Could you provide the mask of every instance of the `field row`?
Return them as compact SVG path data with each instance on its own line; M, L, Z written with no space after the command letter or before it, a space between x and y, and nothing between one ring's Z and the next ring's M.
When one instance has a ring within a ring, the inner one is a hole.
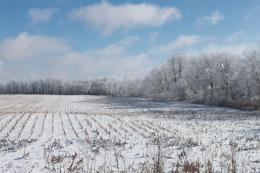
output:
M94 102L96 98L95 96L58 96L52 95L54 96L40 95L25 95L27 96L19 95L12 96L10 95L0 95L0 113L13 113L32 112L51 113L55 112L76 113L84 113L94 111L94 113L97 107L97 106L102 107L102 104L101 106L93 103L91 102ZM86 105L86 101L88 102Z
M85 172L141 172L145 170L149 172L160 164L165 171L178 170L183 173L187 169L200 170L200 172L231 172L235 169L239 172L260 172L260 125L259 116L245 116L247 112L239 112L218 108L210 110L207 106L203 112L203 106L177 103L171 103L125 100L114 99L109 101L106 97L83 96L24 96L18 95L16 96L0 96L0 172Z
M230 155L230 141L239 144L240 151L239 153L243 158L247 158L250 165L259 159L256 152L251 153L247 151L256 151L260 148L259 141L259 122L249 120L241 122L239 121L228 121L222 122L200 121L194 120L186 121L171 119L165 119L143 116L134 117L124 116L75 114L53 113L44 114L38 113L25 113L21 114L9 114L0 116L0 138L11 142L15 141L19 144L13 143L14 147L5 144L6 148L2 143L1 151L8 152L18 152L23 146L38 146L37 143L42 146L46 146L52 141L70 141L74 143L81 140L87 148L82 149L86 152L89 151L96 151L101 152L102 148L118 146L125 148L119 151L125 154L126 159L132 158L137 163L145 159L145 155L150 156L153 152L157 139L160 139L160 143L166 152L167 162L172 162L185 147L191 155L187 156L190 160L202 159L211 159L213 153L215 153L214 159L218 160L223 157L220 153ZM104 153L100 153L100 157L103 156ZM80 152L74 149L71 151ZM22 141L25 143L19 143L18 141Z

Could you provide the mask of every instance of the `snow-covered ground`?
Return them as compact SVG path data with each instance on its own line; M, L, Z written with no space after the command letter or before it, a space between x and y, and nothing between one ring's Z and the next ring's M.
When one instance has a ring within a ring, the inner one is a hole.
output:
M234 169L238 172L260 172L260 116L258 112L244 112L232 109L205 106L192 104L171 102L153 102L142 99L119 99L97 96L56 96L34 95L1 95L0 100L0 172L34 173L45 172L115 172L123 171L128 172L152 172L152 170L161 168L167 172L178 170L180 172L195 171L200 168L200 172L212 170L216 172L230 172Z

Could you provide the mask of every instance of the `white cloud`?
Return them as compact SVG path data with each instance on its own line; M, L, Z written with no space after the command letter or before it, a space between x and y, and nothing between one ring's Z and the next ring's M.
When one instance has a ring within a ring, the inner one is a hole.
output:
M212 25L216 25L221 21L224 19L224 15L218 10L214 10L216 11L213 11L211 15L205 16L202 17L197 19L197 26L199 27L204 24L207 24L208 23Z
M126 29L135 27L146 26L158 26L163 24L167 22L167 21L176 20L181 18L181 12L177 8L173 7L157 7L159 6L144 3L140 4L131 4L113 5L106 1L102 1L101 3L83 7L79 9L75 10L71 12L70 16L74 19L82 21L86 23L102 29L105 34L110 34L115 30L121 28Z
M46 22L50 20L51 18L55 13L56 11L57 13L57 9L49 8L43 9L37 8L33 8L29 10L28 14L31 18L33 22Z
M0 80L7 79L4 80L30 78L38 78L55 77L67 79L81 79L81 80L106 77L111 78L111 77L119 79L126 78L134 78L143 75L148 72L153 65L152 61L159 57L166 58L175 51L182 50L188 54L195 55L202 53L217 53L228 52L236 55L240 55L245 51L256 47L256 45L251 43L232 44L224 43L222 44L212 43L205 48L194 50L194 46L205 38L197 35L184 35L180 36L174 41L167 44L154 47L153 51L149 51L145 53L130 54L129 49L141 39L136 36L127 37L117 42L115 42L105 47L88 50L82 52L76 51L71 48L62 40L58 38L39 35L31 35L27 33L20 33L17 37L4 40L0 45L0 64L1 76ZM183 50L187 48L190 50L188 51Z
M189 47L197 43L201 40L201 37L198 35L182 35L180 36L175 40L169 43L164 45L159 45L161 46L154 48L157 50L155 51L162 52L169 52L180 49Z
M252 49L256 48L256 45L252 43L240 43L242 44L228 45L224 45L212 44L207 47L205 51L205 52L212 53L225 52L236 55L243 55L244 52Z
M131 46L139 40L139 37L135 36L130 36L132 37L128 37L124 38L121 40L115 43L113 43L108 46L107 47L100 50L96 50L100 52L101 52L105 55L111 55L124 53L126 48Z
M194 50L188 53L188 54L193 55L207 54L218 53L228 53L233 55L240 56L244 54L247 51L253 50L257 48L257 44L253 43L249 43L231 44L227 44L223 45L215 43L211 43L206 47L198 50Z
M111 78L123 78L127 77L134 78L148 71L150 66L150 62L148 56L145 54L132 54L127 50L140 39L137 36L127 37L117 42L111 44L103 48L94 49L83 52L76 51L71 48L62 40L54 37L50 37L39 35L31 35L27 33L22 33L14 38L9 38L0 43L0 65L3 64L0 68L2 74L0 80L20 79L31 78L40 78L55 77L69 79L82 79L80 80L106 77Z
M150 63L148 56L145 54L130 55L120 56L106 57L102 57L102 52L99 56L97 53L95 57L92 56L90 57L86 55L82 57L86 60L85 61L80 67L79 72L80 76L84 76L87 78L102 78L104 77L121 79L126 78L134 78L142 76L147 72L149 71ZM148 67L146 68L143 67Z
M38 35L30 35L26 33L21 33L15 38L9 38L0 43L0 59L27 59L44 57L51 56L55 56L55 55L67 52L69 48L63 41L57 38L53 37L49 37Z
M131 37L127 37L115 43L108 45L107 47L90 50L83 52L70 52L64 59L62 66L67 69L73 66L77 66L77 72L78 76L85 78L101 78L106 77L111 78L134 78L144 74L144 73L148 72L151 66L151 63L147 54L138 54L132 55L127 53L127 49L137 42L139 38L135 36Z

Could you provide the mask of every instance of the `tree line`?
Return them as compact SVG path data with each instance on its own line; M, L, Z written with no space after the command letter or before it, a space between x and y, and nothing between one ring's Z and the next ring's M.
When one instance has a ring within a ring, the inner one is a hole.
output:
M173 55L166 63L152 70L148 76L147 75L143 82L145 95L150 96L156 99L183 100L200 103L235 107L245 109L253 109L260 108L260 50L255 50L253 51L248 51L241 55L240 56L227 53L218 53L199 55L195 57L193 56L187 56L180 54Z
M185 101L208 104L237 107L244 109L255 109L260 108L260 49L245 52L243 55L235 55L228 53L216 53L196 55L196 56L181 54L176 54L172 56L163 64L151 70L149 74L139 79L131 80L112 80L108 79L80 81L64 81L56 79L35 80L27 81L12 81L4 84L0 84L0 94L45 94L68 95L104 95L122 97L144 97L156 100L166 100Z

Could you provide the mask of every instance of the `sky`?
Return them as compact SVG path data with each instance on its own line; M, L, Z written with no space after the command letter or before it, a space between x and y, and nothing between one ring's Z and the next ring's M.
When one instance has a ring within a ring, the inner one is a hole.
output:
M159 0L142 1L138 0L127 1L121 0L27 0L0 0L0 81L41 79L42 78L57 78L67 80L82 80L108 78L118 79L135 78L141 77L154 67L164 63L172 54L181 53L192 55L215 52L229 52L236 55L258 46L260 42L260 24L259 20L260 14L260 0Z

